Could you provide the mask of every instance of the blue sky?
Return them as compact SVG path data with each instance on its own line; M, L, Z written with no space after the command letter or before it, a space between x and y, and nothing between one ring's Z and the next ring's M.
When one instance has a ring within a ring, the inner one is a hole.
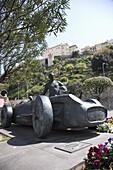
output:
M107 41L105 40L113 39L113 0L70 0L70 10L67 10L67 22L68 26L66 27L66 31L63 33L58 33L57 37L56 37L52 34L53 35L47 37L48 48L49 47L51 47L57 45L61 43L68 43L69 45L73 45L75 44L79 47L77 48L82 48L86 46L91 45L89 46L103 42Z

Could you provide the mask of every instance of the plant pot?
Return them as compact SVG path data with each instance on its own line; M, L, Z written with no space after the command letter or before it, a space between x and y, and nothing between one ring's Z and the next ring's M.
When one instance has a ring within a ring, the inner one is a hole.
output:
M73 167L74 168L68 169L71 170L91 170L87 168L86 169L85 162L86 161L84 161L80 163ZM109 169L105 169L103 170L107 170Z
M82 162L78 164L69 170L85 170L85 161Z

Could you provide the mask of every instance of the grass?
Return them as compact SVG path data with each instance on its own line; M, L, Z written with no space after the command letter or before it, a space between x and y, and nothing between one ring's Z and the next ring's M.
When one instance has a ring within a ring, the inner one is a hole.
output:
M10 137L5 135L1 133L0 134L0 142L9 141L7 140L12 139Z

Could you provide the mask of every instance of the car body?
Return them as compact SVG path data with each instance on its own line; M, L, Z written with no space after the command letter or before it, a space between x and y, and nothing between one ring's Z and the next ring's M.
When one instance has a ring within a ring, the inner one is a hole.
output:
M24 125L32 125L37 136L39 137L43 137L48 135L51 131L51 129L56 129L63 130L69 128L94 127L99 124L104 123L107 117L107 110L98 100L94 99L88 99L84 101L83 101L77 97L72 94L64 94L62 95L54 96L50 98L44 95L40 95L35 98L34 100L30 101L24 101L19 104L18 104L13 107L5 105L4 105L2 110L1 113L1 123L4 128L9 127L12 123L16 123Z

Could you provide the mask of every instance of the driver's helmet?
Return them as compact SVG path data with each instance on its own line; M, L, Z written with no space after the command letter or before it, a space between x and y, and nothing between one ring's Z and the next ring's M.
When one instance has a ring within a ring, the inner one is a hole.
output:
M49 73L49 77L50 79L54 77L54 73Z

